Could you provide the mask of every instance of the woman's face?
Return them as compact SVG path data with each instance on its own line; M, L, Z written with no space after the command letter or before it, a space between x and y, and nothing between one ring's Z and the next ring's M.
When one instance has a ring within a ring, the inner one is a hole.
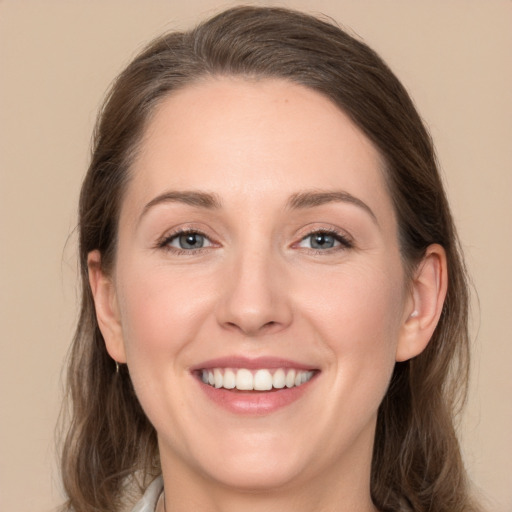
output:
M284 81L219 78L189 86L162 101L148 124L121 208L116 266L112 277L111 302L119 330L105 336L110 354L119 361L126 360L138 398L158 434L163 467L174 468L177 473L244 489L269 489L307 482L327 482L342 475L368 476L377 411L390 380L403 325L411 311L397 237L397 222L383 176L383 163L375 148L350 119L321 94Z

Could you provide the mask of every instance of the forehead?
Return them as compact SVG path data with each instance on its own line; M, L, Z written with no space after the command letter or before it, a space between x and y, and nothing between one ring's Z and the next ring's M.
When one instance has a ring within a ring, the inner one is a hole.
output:
M271 79L251 80L221 77L209 79L186 87L164 98L156 109L146 128L138 156L132 168L132 179L127 196L140 204L167 189L178 190L201 189L228 196L235 195L249 200L268 195L286 197L303 189L344 189L352 194L374 202L390 203L383 175L384 166L379 153L370 141L348 117L330 99L306 87L283 80Z

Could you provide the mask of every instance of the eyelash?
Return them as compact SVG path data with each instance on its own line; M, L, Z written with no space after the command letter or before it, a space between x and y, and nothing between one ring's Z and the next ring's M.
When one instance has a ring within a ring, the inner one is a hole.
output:
M208 236L199 230L190 228L183 228L185 229L180 229L170 234L165 236L156 244L156 248L165 250L173 253L177 255L190 255L197 254L209 249L214 244ZM207 247L203 247L196 249L183 249L171 246L170 243L176 239L183 235L188 235L188 234L201 236L211 244Z
M170 234L165 236L156 244L156 248L165 250L173 253L177 255L189 255L201 253L213 246L214 242L205 234L199 230L195 229L188 229L180 229ZM334 229L317 229L307 233L300 241L293 244L292 247L296 247L307 239L316 235L323 235L332 236L337 243L341 244L337 247L333 247L325 249L305 248L308 252L316 254L324 254L342 250L352 249L355 245L350 238ZM209 242L210 246L194 249L182 249L173 247L169 244L179 237L186 234L199 235Z

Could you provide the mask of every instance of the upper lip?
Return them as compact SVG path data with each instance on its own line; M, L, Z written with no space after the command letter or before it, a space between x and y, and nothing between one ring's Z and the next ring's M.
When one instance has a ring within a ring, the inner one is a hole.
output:
M252 358L241 356L232 355L208 360L200 363L190 368L193 371L216 368L234 368L257 369L271 369L286 368L302 370L315 370L319 369L313 365L303 363L289 359L267 356Z

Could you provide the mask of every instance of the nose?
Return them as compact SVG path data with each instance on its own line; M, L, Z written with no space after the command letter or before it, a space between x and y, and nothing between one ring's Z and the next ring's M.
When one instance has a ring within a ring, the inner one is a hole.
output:
M286 272L275 259L279 258L265 251L248 251L244 254L237 256L235 262L227 265L221 285L221 298L217 306L217 320L223 328L240 332L249 337L256 337L268 334L276 333L288 327L292 321L292 309L286 281Z

